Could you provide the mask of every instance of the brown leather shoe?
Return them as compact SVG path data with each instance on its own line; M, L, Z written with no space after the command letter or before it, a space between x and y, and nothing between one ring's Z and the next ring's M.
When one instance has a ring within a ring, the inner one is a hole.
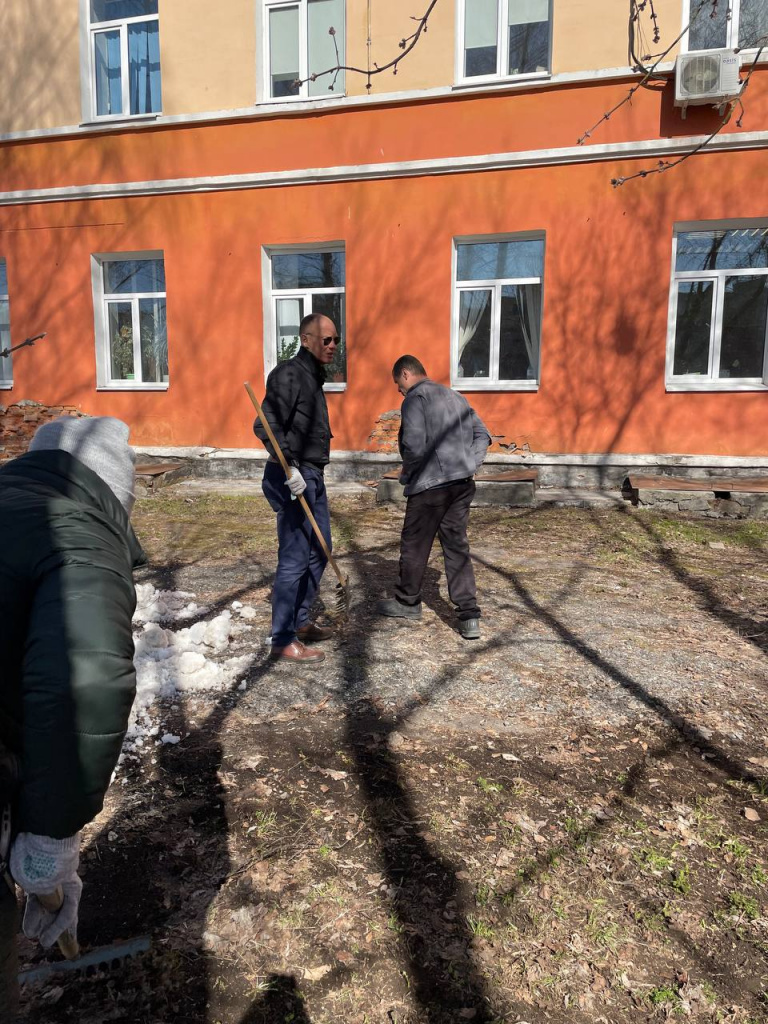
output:
M289 645L284 647L278 647L272 646L271 651L269 656L271 660L283 662L289 662L299 664L305 664L309 666L317 664L323 661L325 657L324 652L308 649L300 640L296 640Z
M329 627L323 627L319 626L315 623L311 623L296 630L297 636L300 641L304 643L319 642L327 640L331 638L333 634L333 630Z

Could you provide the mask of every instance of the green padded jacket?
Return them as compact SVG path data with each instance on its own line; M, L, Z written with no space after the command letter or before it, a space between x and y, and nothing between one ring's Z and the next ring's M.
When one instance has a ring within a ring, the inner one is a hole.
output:
M136 600L132 569L146 561L127 514L109 487L90 469L64 450L30 452L0 467L0 741L19 758L21 779L16 801L14 829L61 839L73 834L98 814L121 749L136 686L131 622Z

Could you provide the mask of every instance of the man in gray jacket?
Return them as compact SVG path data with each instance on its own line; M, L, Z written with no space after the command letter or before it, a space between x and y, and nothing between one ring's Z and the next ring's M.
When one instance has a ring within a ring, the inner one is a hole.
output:
M443 552L450 599L456 607L461 635L466 639L480 638L480 614L467 534L470 505L475 492L474 476L484 459L491 439L487 429L463 396L429 379L421 362L413 356L403 355L395 362L392 373L395 384L403 397L399 445L403 466L400 482L404 484L407 503L401 538L399 577L394 599L380 601L377 608L380 615L417 620L421 615L421 585L435 536L439 537Z

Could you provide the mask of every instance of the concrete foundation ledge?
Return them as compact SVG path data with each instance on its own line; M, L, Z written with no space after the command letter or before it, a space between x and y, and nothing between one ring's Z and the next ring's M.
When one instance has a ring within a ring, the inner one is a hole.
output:
M620 490L625 477L633 472L705 479L716 477L754 476L768 473L768 456L744 457L663 454L585 453L568 454L550 453L524 453L507 455L489 455L484 464L483 473L526 468L538 471L538 487L592 490ZM178 476L207 477L218 479L261 479L266 453L263 448L241 449L226 449L211 447L178 447L140 446L135 449L138 463L161 462L183 463ZM401 465L396 454L355 451L334 451L325 475L330 482L376 482Z

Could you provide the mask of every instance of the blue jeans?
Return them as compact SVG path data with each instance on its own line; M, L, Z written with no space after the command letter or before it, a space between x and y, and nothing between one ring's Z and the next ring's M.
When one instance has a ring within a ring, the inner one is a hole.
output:
M279 464L267 462L261 489L277 516L278 564L272 591L272 646L285 648L296 639L296 630L308 624L310 609L314 601L327 560L299 501L291 499L284 472ZM311 466L301 464L300 469L307 485L304 495L330 550L332 545L327 494L323 474Z

